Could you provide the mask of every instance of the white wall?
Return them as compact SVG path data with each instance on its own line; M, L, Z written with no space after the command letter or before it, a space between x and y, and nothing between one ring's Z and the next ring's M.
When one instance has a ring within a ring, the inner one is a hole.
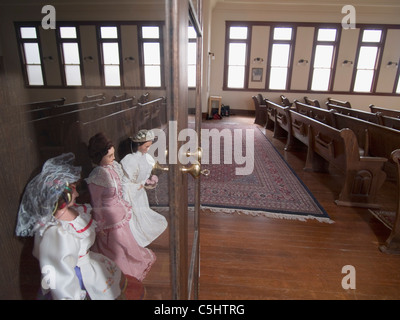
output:
M259 92L255 90L243 91L223 91L223 82L225 41L225 21L253 21L276 22L282 21L293 22L310 22L319 23L323 22L340 23L345 16L341 11L343 5L334 5L332 1L307 1L308 6L299 1L294 4L290 1L281 1L278 5L276 2L264 1L252 2L245 4L240 1L220 0L213 9L211 23L211 38L209 51L215 53L215 60L211 60L209 95L215 95L222 96L222 103L234 109L255 110L251 97L258 93L262 93L264 97L276 102L280 102L280 95L284 93L290 100L301 99L306 95L313 99L318 99L322 105L330 97L351 102L352 106L359 109L368 110L368 104L375 104L383 107L400 109L400 97L394 96L343 94L322 94L287 92L265 92L265 78L262 83L250 83L249 87L253 89L260 88ZM400 24L400 4L391 5L394 1L354 1L356 10L356 23L381 24ZM341 49L339 53L338 62L347 59L354 59L357 42L358 30L343 30ZM298 36L294 59L311 55L311 49L308 45L312 45L313 33L313 28L302 27L298 29ZM258 26L253 29L253 37L261 37L261 42L252 45L250 59L259 56L266 60L268 50L268 27ZM382 63L391 59L399 62L400 54L399 35L397 30L391 30L388 34L389 47L385 48ZM293 76L291 86L293 90L304 90L307 86L309 70L296 64L293 68ZM352 69L338 65L334 90L348 90L351 79ZM382 68L377 88L382 93L389 92L388 88L392 87L397 69ZM203 101L203 112L207 112L207 105ZM260 66L266 69L266 61ZM298 45L303 42L303 46Z

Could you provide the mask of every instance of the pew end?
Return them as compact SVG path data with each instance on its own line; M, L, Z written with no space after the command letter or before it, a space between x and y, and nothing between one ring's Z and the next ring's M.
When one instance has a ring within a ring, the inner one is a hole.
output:
M395 219L393 227L389 236L385 243L379 247L380 251L389 254L400 254L400 149L397 149L392 152L391 157L397 168L397 207L395 215Z
M295 137L307 145L307 155L304 170L316 172L328 172L330 164L344 173L344 180L342 188L335 203L341 206L348 206L370 208L378 208L381 206L377 202L377 194L386 178L386 174L383 170L383 166L387 159L382 157L374 157L360 156L358 141L357 137L351 129L345 128L340 130L327 125L323 123L294 111L290 111L292 124L292 132Z

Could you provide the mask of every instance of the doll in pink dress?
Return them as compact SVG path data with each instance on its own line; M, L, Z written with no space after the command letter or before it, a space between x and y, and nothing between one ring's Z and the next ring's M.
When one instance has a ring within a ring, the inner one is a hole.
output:
M132 218L132 209L128 203L123 199L121 180L123 173L120 164L114 160L114 154L115 150L112 142L105 137L102 133L98 133L90 139L88 148L90 157L93 163L97 165L92 171L86 180L90 194L94 217L97 222L97 235L95 245L96 250L112 260L117 264L124 274L134 277L140 281L144 279L156 259L155 254L149 249L139 246L130 229L129 222Z

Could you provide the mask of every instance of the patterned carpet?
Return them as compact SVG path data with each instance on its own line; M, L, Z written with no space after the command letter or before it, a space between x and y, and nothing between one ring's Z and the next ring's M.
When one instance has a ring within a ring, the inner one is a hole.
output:
M242 130L242 150L235 150L232 137L232 154L226 158L231 160L232 164L227 164L223 156L224 152L224 139L220 139L219 151L221 156L221 164L215 164L212 157L215 152L212 148L214 142L210 137L208 150L203 153L209 155L208 160L203 158L202 169L209 169L211 173L208 177L201 177L201 207L218 212L258 215L274 218L303 220L316 219L322 222L333 223L327 213L321 206L274 147L256 125L242 125L230 123L223 123L207 122L202 124L202 130L209 130L216 127L220 131L227 129L231 131L231 136L234 137L234 130ZM236 169L245 167L246 161L241 165L235 165L236 152L246 158L246 129L250 129L254 134L254 169L250 175L236 175ZM168 198L166 176L164 173L160 177L159 186L154 190L148 190L150 204L157 210L156 206L166 206ZM193 190L194 186L192 177L189 177L189 203L193 203ZM203 141L203 148L207 145Z

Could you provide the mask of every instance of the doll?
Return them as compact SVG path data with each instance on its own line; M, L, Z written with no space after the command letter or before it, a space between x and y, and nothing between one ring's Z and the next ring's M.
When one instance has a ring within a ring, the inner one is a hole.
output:
M150 130L140 130L135 136L129 139L128 143L130 151L121 161L124 174L122 181L123 195L125 200L129 202L133 209L133 216L130 225L133 235L140 245L144 247L148 245L164 232L168 223L164 216L161 215L150 208L145 188L153 188L157 185L158 177L151 174L155 162L153 158L147 153L154 139L154 133Z
M79 195L76 190L75 182L80 179L81 168L73 166L74 156L71 152L46 161L40 173L28 183L20 205L16 230L17 236L35 236L33 254L39 261L43 275L42 284L42 294L55 300L62 299L82 300L80 299L106 300L119 299L124 295L121 287L126 285L126 280L121 271L114 262L102 255L89 250L95 241L95 231L96 223L90 213L91 209L90 205L76 205L75 200Z
M125 274L134 277L142 282L155 261L157 256L149 249L140 246L131 232L129 224L132 217L132 209L128 202L123 199L121 181L123 174L120 164L116 161L114 154L115 150L113 145L110 140L101 133L92 137L89 142L89 155L96 166L92 171L86 180L90 194L94 217L98 223L97 237L95 245L97 251L105 255L115 262Z

